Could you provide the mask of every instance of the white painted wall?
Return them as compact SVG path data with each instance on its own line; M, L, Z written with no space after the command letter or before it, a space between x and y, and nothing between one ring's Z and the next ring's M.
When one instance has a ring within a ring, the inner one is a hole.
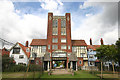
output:
M46 52L42 52L42 46L37 46L37 48L34 48L34 46L31 46L31 53L30 57L32 57L32 53L36 53L37 55L37 57L43 57L45 53Z
M12 54L13 52L13 48L10 52L9 58L10 57L13 55L14 57L14 59L16 63L17 66L19 64L17 63L22 63L27 65L29 61L28 57L27 56L24 52L19 45L18 43L16 46L16 47L20 47L20 54ZM20 55L24 55L24 58L20 59L19 58Z
M81 49L80 47L82 46L74 46L72 47L76 47L76 51L77 57L82 57L81 54L81 53L85 53L84 57L87 57L87 49L85 45L85 49Z

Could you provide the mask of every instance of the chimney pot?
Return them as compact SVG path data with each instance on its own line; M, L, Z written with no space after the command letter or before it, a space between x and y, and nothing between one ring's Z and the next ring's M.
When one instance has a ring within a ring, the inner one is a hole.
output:
M90 45L92 45L92 39L90 37Z
M26 45L24 46L28 47L28 41L26 41Z
M103 39L101 37L101 45L103 45Z

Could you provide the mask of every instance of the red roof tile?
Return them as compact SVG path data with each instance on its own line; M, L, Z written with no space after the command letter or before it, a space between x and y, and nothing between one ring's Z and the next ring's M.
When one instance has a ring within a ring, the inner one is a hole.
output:
M87 45L85 41L86 40L72 40L72 46L87 46Z
M47 45L47 39L33 39L30 45L32 46L37 45Z
M87 49L91 49L95 50L101 46L99 45L87 45Z
M21 47L24 52L27 56L29 59L30 55L30 51L29 52L26 52L26 49L29 48L29 51L30 49L30 47L27 47L24 46L20 43L18 43Z

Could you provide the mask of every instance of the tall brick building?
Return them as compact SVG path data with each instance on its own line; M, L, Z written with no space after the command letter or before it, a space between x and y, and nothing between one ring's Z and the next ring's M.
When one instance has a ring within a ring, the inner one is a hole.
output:
M40 57L43 57L44 59L44 69L47 70L52 69L53 67L54 60L55 61L64 61L64 65L66 69L71 68L75 70L77 70L77 67L80 66L88 66L87 49L87 45L85 41L83 40L72 40L71 37L71 17L70 13L66 13L65 16L53 16L53 13L48 13L48 17L47 34L47 39L33 39L30 45L31 45L31 59L30 57L31 62L35 62L37 65L40 61Z

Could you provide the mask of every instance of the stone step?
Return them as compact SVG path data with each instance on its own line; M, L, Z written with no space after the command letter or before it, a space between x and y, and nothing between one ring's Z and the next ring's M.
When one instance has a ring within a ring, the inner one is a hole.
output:
M65 74L72 74L72 73L65 69L52 69L52 75L56 75Z

